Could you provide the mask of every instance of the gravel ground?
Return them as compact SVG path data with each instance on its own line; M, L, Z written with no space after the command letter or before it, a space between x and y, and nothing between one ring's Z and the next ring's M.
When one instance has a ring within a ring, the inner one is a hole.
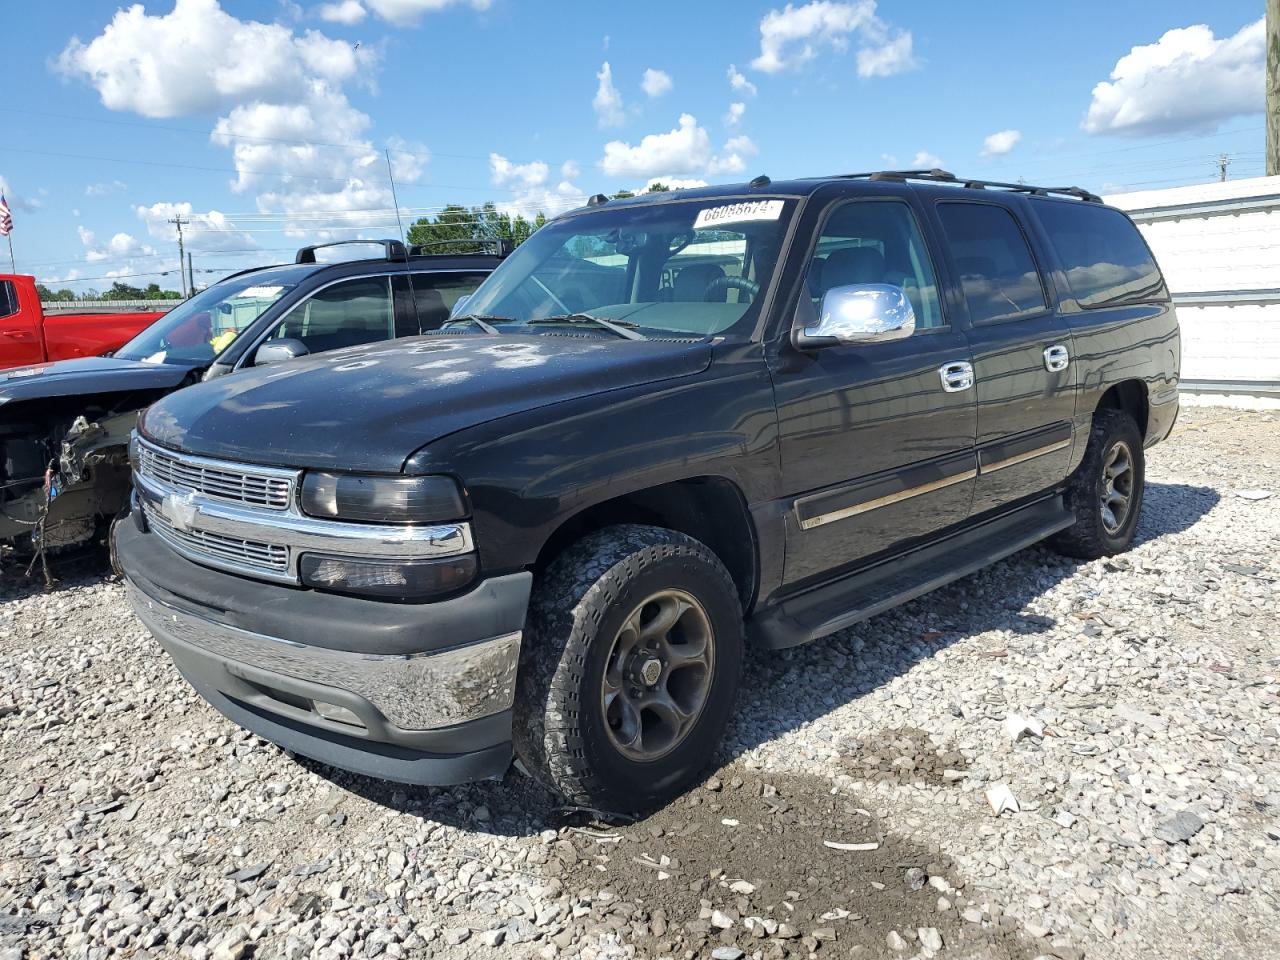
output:
M720 768L688 795L638 824L600 823L584 812L562 810L515 771L503 781L447 790L402 789L295 759L224 721L189 690L128 611L120 584L101 577L69 578L51 595L9 576L0 594L0 960L56 956L317 957L928 957L1255 958L1280 954L1280 643L1277 638L1280 525L1280 413L1193 408L1149 460L1147 501L1136 548L1114 560L1074 565L1039 547L836 637L781 655L754 654ZM987 791L1005 786L1019 809L993 815Z

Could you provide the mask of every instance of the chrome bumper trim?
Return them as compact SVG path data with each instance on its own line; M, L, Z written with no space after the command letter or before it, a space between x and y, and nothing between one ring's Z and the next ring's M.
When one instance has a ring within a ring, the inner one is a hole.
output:
M288 554L283 569L273 570L220 558L193 548L174 537L164 537L166 543L177 552L195 562L247 576L291 584L298 584L298 557L305 552L389 560L451 557L474 550L470 526L467 522L417 526L362 524L305 517L294 505L285 510L250 507L219 500L168 485L134 471L134 485L146 513L158 511L168 524L181 532L203 532L220 536L287 548Z
M234 663L345 691L367 700L390 722L404 730L433 730L496 714L512 707L521 639L518 631L441 651L407 656L369 655L310 646L225 625L156 600L128 582L127 596L137 616L160 642L170 639L229 661L233 673Z

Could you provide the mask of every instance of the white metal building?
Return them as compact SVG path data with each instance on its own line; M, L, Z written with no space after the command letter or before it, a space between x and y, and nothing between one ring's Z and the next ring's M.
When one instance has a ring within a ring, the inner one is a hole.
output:
M1280 177L1263 177L1107 196L1106 202L1130 213L1154 251L1174 297L1182 332L1182 374L1185 387L1202 393L1280 396Z

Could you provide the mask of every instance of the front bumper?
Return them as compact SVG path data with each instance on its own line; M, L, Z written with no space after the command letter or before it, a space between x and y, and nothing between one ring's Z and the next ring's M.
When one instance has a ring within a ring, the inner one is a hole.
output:
M230 720L292 751L355 772L408 783L449 784L502 775L511 759L510 726L521 634L532 576L525 573L487 580L459 598L428 604L393 604L262 583L206 568L181 557L154 534L140 532L133 523L116 524L116 552L127 579L129 598L137 614L196 690Z

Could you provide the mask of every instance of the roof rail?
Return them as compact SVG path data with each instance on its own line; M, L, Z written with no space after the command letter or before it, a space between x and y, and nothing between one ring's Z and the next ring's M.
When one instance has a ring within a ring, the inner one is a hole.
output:
M492 248L493 254L500 258L504 258L510 255L516 246L511 238L464 238L435 240L424 243L411 245L408 249L409 256L418 256L431 255L429 248L452 244L472 244ZM459 256L478 255L475 253L466 253L464 254L446 254Z
M956 184L968 189L979 189L994 188L1038 196L1061 195L1071 196L1085 202L1102 203L1101 197L1077 186L1057 187L1047 187L1018 183L1013 183L966 178L959 178L945 170L935 168L926 170L890 170L837 175L841 179L865 179L873 181L891 181L898 182L915 181Z
M317 262L315 252L320 249L338 246L356 244L378 244L384 247L384 259L391 261L404 261L408 255L405 246L401 241L393 239L371 240L365 240L348 240L331 242L302 247L297 252L294 263L299 264L313 264Z

